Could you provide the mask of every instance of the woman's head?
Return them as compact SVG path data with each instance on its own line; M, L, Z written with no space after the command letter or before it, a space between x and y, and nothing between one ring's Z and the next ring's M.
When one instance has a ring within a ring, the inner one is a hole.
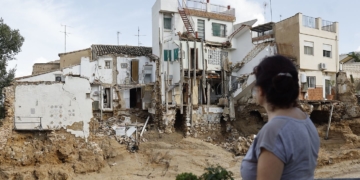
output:
M299 95L299 85L298 72L293 62L287 58L279 55L264 58L262 62L258 66L254 68L254 72L256 79L255 89L257 93L256 94L256 99L260 105L265 105L265 103L270 106L270 110L281 109L285 109L297 106L296 102Z

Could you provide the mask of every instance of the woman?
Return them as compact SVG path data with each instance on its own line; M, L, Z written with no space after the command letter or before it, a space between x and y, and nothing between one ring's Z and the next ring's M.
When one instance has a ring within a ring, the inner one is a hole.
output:
M259 132L249 150L243 160L241 167L241 173L244 180L250 180L254 179L261 180L277 180L282 179L287 180L310 179L314 179L314 171L316 166L320 142L318 133L314 125L308 116L297 107L297 100L299 93L299 81L297 69L293 63L288 59L278 55L265 58L258 66L254 68L254 72L256 79L255 87L253 89L253 96L260 105L264 107L268 114L269 120Z

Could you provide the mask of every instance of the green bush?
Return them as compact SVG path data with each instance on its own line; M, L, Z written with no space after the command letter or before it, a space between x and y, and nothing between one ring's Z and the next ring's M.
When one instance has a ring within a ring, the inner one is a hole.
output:
M176 176L176 180L198 180L197 176L191 173L182 173Z
M232 178L233 174L231 171L228 171L222 167L218 165L215 167L216 166L211 166L207 168L205 168L205 173L198 178L201 180L235 180Z

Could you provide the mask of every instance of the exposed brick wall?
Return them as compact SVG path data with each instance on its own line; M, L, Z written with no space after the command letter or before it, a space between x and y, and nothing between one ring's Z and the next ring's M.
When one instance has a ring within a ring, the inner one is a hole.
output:
M322 86L318 86L315 88L309 88L308 91L308 100L323 100L323 88Z

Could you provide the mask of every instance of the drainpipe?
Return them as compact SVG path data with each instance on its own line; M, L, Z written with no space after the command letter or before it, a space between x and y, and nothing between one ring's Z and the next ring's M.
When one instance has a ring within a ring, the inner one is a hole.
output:
M179 55L180 59L180 63L179 61L180 67L180 81L179 88L181 93L180 94L180 114L183 114L183 89L184 75L183 60L182 48L182 44L180 41L180 57Z
M187 99L188 97L187 107L186 122L186 126L189 126L190 124L190 104L191 98L190 100L191 92L191 84L190 71L191 67L190 60L190 52L191 52L189 47L189 43L187 40L187 50L188 54L187 52L188 72L188 81L187 79L188 85L187 89L188 93L188 95Z

